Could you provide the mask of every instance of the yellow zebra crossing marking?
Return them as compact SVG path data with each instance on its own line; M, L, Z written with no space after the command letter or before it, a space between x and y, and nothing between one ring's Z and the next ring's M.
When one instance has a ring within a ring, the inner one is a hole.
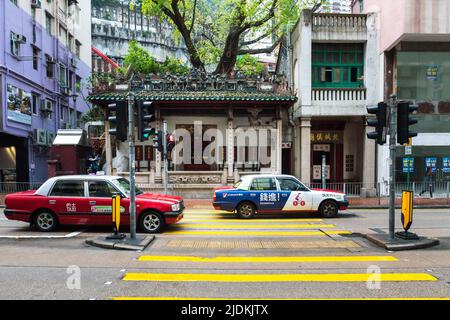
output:
M320 236L335 235L352 234L348 231L318 231L252 231L244 230L240 231L230 230L182 230L178 231L168 231L163 234L168 235L210 235L233 236Z
M258 282L367 282L373 278L373 274L316 274L179 274L157 273L127 273L122 280L127 281L146 281L169 282L231 282L235 283ZM422 273L382 273L377 276L377 281L384 282L438 281L433 275Z
M167 296L143 297L136 296L134 297L113 297L109 299L116 300L257 300L259 301L270 300L320 300L324 301L331 300L342 300L340 301L349 300L357 301L376 300L395 300L393 301L400 300L422 301L425 300L450 300L450 297L384 297L362 298L298 298L254 298L250 297L246 298L229 298L207 297L171 297Z
M179 262L212 263L249 263L247 262L256 263L296 263L303 262L301 263L330 262L371 262L398 261L398 259L392 256L289 256L285 257L279 256L249 256L251 257L244 256L224 256L210 257L188 256L156 256L144 255L139 258L139 261L164 262Z
M276 219L266 219L260 218L248 220L242 219L235 219L222 217L210 218L191 218L185 216L180 223L187 222L221 222L219 223L237 222L241 224L245 224L250 223L254 224L261 223L270 223L275 222L279 223L290 222L304 223L317 222L323 222L323 219L304 219L300 218L296 219L288 219L284 218Z
M329 228L333 228L336 226L332 224L247 224L249 223L236 225L230 224L208 224L186 223L181 223L176 226L188 227L186 228L207 229L312 229Z

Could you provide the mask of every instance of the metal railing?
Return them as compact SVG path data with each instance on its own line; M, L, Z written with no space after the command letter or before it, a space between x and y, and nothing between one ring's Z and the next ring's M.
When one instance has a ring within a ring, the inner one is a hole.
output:
M371 183L349 182L341 182L339 183L325 183L325 189L340 191L346 194L348 198L378 198L378 203L382 203L381 199L387 198L389 194L389 183ZM4 197L8 194L12 193L38 189L42 184L37 182L31 183L5 182L0 184L0 205L4 205ZM405 183L401 182L396 184L395 189L397 199L401 198L403 190L409 190L413 191L415 199L421 199L420 193L423 191L422 198L430 198L430 184L425 185L421 182L411 182L409 186ZM203 192L202 194L209 194L206 190L210 187L212 192L213 187L205 183L204 187L197 190L192 188L188 185L184 184L168 183L168 193L177 196L183 196L190 199L189 193ZM446 199L445 203L450 205L450 182L445 181L443 182L436 182L431 184L432 195L433 199L439 199L441 202ZM159 194L164 192L164 188L162 184L144 184L136 183L137 187L144 192L155 193ZM306 185L312 188L323 189L322 183L311 183Z

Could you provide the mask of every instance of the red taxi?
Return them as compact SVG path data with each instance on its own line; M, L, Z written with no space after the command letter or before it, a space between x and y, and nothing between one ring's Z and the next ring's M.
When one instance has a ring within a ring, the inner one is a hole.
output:
M53 231L59 225L111 225L112 196L117 193L121 195L121 225L129 226L130 220L129 209L130 197L130 184L127 179L117 176L102 176L81 175L77 176L61 176L48 179L39 189L29 191L13 193L6 196L4 213L7 219L28 222L40 231ZM136 221L141 230L148 233L160 233L166 225L175 223L183 218L184 203L181 197L162 194L145 193L136 188Z

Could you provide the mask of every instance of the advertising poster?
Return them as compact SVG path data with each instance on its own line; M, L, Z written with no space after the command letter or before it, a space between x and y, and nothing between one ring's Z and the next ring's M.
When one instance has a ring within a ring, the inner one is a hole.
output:
M426 71L426 79L432 81L436 81L438 78L438 66L436 65L430 65L432 66L427 66Z
M435 173L437 172L437 158L435 157L426 157L425 160L425 171L428 167L432 167L432 172Z
M450 173L450 157L444 157L442 158L443 164L443 172L446 173Z
M31 125L32 121L31 101L31 93L28 93L23 90L8 84L7 87L7 115L8 119L17 122L29 125Z

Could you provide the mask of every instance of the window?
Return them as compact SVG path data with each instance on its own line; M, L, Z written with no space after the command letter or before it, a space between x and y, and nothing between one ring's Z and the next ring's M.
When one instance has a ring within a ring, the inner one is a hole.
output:
M65 106L61 106L60 113L60 117L61 121L64 121L66 119L67 115L67 107Z
M256 178L254 179L253 179L250 190L262 191L277 190L276 183L274 178Z
M11 2L17 6L17 0L10 0Z
M62 43L66 46L68 45L68 42L67 33L66 29L60 26L59 29L59 37Z
M55 184L49 196L77 197L84 197L84 183L85 182L76 180L70 181L66 181L60 180L55 183Z
M130 185L129 181L124 178L122 178L118 179L112 180L113 184L125 192L126 196L129 196L130 194ZM136 187L135 186L136 195L142 194L143 192Z
M40 102L39 98L39 95L35 94L32 94L32 114L36 115L38 114L39 100Z
M108 182L104 181L90 181L89 183L88 181L89 191L89 197L98 197L111 198L114 193L118 193L118 191L113 188Z
M77 127L81 127L82 122L81 117L82 119L82 113L79 111L77 111L76 114L76 125Z
M79 92L77 93L81 92L81 77L77 76L76 77L76 82L75 86L76 92Z
M48 114L48 119L50 120L52 119L53 107L53 102L50 100L46 99L45 102L45 109L49 111Z
M32 49L33 53L33 68L34 70L38 70L39 53L39 50L37 48L34 48Z
M67 84L67 69L64 64L60 64L59 81L60 85L61 93L65 93L66 92Z
M46 30L49 35L52 35L52 20L53 20L52 16L48 13L46 13L45 22Z
M364 61L363 44L336 44L314 43L312 53L312 87L317 88L325 88L329 87L340 88L345 88L360 87L364 85L363 79L364 67Z
M22 42L19 39L20 35L17 34L13 32L10 33L11 39L10 43L11 45L11 54L16 57L19 57L20 55L20 46Z
M54 64L53 60L50 56L46 55L46 74L47 78L48 78L52 79L54 75L53 72L54 72L53 68Z
M309 191L306 187L297 181L293 179L289 178L277 178L279 182L280 186L280 190L285 191Z
M73 46L73 41L74 37L70 34L69 33L68 42L68 47L71 52L73 52L74 47Z
M78 58L80 58L81 43L77 41L75 41L75 53Z

